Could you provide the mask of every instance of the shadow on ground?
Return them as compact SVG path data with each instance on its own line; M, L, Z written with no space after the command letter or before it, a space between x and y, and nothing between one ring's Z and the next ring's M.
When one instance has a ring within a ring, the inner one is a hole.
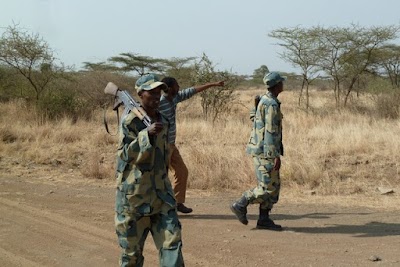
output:
M317 227L288 227L284 229L287 230L297 232L317 234L322 234L326 233L333 234L348 234L353 235L356 237L372 237L393 236L400 235L400 224L396 223L373 222L369 222L362 225L354 225L336 224L327 226Z
M335 224L329 224L320 226L304 227L284 227L285 231L315 234L345 234L354 235L354 237L368 237L391 236L400 235L400 223L392 223L372 221L364 224L357 225ZM270 216L278 223L283 224L285 223L281 221L284 221L309 219L318 220L327 220L339 216L351 216L353 217L352 221L356 223L356 219L354 217L370 215L372 213L310 213L306 214L293 215L275 214ZM193 219L198 220L238 220L234 215L218 214L189 214L180 216L181 219L185 220L189 220ZM248 220L257 220L259 216L252 214L248 214Z

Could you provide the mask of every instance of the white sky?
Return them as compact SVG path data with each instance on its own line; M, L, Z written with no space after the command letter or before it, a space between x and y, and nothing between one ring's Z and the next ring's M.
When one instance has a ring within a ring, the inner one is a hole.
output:
M362 0L287 0L272 1L266 0L146 0L0 0L0 34L8 26L15 23L31 32L36 33L43 37L56 52L58 58L67 65L74 65L76 70L81 67L81 63L86 61L93 62L105 61L110 57L125 52L131 52L146 56L166 58L178 57L201 56L204 51L220 70L230 70L239 74L252 74L253 70L264 64L271 70L284 71L297 71L279 57L280 48L273 44L278 41L268 37L268 33L277 28L298 26L307 27L316 25L325 26L349 26L352 22L364 26L400 25L400 0L382 0L378 1Z

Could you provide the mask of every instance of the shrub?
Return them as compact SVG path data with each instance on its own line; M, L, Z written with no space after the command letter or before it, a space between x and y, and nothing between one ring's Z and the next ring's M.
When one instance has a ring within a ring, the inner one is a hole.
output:
M93 111L93 107L87 104L82 98L78 98L75 94L71 92L60 91L58 92L53 92L42 97L39 101L37 106L39 112L47 118L52 119L59 119L66 116L72 118L75 122L78 118L83 119L90 119Z
M400 92L398 91L392 91L390 92L377 94L375 98L376 103L376 108L378 116L382 118L394 119L398 119L400 116Z

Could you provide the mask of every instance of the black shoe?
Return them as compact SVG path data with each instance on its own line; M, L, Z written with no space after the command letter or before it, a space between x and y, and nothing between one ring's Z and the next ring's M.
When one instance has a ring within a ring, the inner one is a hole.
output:
M274 221L269 218L268 219L260 220L257 221L256 229L263 229L277 231L281 231L283 230L282 226L274 223Z
M242 224L246 225L248 224L247 215L246 217L247 212L247 208L239 205L235 202L230 207L231 211L235 214L238 219Z
M183 203L178 203L177 206L177 211L178 211L185 214L191 213L194 210L191 208L186 207Z

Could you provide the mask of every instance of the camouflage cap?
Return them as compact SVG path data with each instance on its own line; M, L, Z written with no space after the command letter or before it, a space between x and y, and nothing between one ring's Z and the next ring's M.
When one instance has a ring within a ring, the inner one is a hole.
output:
M264 84L268 87L266 88L270 88L274 86L280 82L282 82L286 80L287 79L285 76L281 76L278 72L270 72L266 74L263 79Z
M143 90L147 91L151 90L160 86L162 86L161 90L162 89L166 89L167 87L167 85L165 83L161 82L158 76L159 75L157 75L153 73L148 73L150 74L146 74L141 77L136 81L135 88L136 89L138 93Z

